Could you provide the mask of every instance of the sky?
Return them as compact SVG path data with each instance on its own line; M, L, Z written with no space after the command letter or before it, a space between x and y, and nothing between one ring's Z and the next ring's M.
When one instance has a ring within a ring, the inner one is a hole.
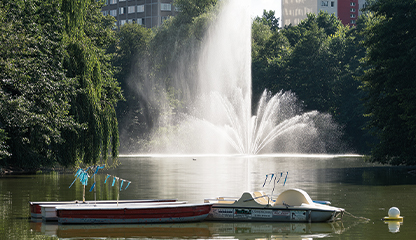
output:
M268 10L266 11L273 10L276 12L276 17L279 18L281 17L281 0L251 0L251 14L253 17L258 16L262 16L263 12L264 9Z

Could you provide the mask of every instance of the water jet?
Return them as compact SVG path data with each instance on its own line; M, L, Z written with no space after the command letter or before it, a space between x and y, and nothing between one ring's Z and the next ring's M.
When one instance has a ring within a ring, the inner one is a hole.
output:
M251 68L251 20L249 11L250 0L231 0L222 2L221 10L216 18L207 31L200 47L196 77L196 87L191 101L188 101L187 112L178 113L174 115L175 121L167 121L169 126L161 126L165 130L154 133L150 146L150 152L178 154L242 154L246 155L270 153L325 153L332 147L339 134L339 128L332 120L330 115L315 111L305 112L295 94L291 92L280 92L273 95L265 89L253 114L252 109ZM178 72L187 71L187 68L180 68ZM184 77L190 74L177 74Z

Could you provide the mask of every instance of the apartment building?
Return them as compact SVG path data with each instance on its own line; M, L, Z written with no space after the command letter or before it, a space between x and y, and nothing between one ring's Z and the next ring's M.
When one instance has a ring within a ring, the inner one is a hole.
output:
M116 23L117 27L120 27L126 23L136 23L144 26L150 28L161 25L163 21L170 17L175 15L175 9L173 5L173 0L106 0L106 5L102 9L102 13L105 15L110 15L116 18L117 22Z
M312 13L317 14L321 11L325 11L338 17L344 25L349 25L354 26L358 17L360 13L359 9L363 7L365 3L365 0L282 0L282 25L295 25L299 24L302 20L307 18L307 14Z
M354 26L356 25L356 21L358 17L361 13L360 11L364 6L366 2L365 0L338 0L338 17L344 25L349 25Z

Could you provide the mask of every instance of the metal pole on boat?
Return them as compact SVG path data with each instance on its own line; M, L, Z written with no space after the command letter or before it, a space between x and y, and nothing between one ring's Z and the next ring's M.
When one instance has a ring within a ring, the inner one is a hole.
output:
M118 188L117 192L118 190L117 197L117 205L118 207L119 195L120 191L119 186L120 182L119 184L119 178L117 178L117 190Z
M96 204L96 189L94 186L94 196L95 206ZM96 182L95 175L94 173L94 184Z

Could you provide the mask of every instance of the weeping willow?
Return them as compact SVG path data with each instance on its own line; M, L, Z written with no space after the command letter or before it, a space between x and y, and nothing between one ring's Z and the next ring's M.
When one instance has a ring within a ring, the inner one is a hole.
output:
M87 23L86 18L87 11L90 4L94 4L95 0L62 0L62 11L65 21L65 29L64 40L67 53L64 62L68 77L75 78L78 84L76 93L73 97L71 103L71 114L79 124L79 127L66 129L62 134L65 140L62 150L62 155L59 160L61 164L66 166L76 164L87 164L107 163L109 152L115 164L117 159L119 143L118 126L115 109L116 102L121 99L120 88L111 73L111 68L106 60L105 50L95 44L93 40L84 30Z

